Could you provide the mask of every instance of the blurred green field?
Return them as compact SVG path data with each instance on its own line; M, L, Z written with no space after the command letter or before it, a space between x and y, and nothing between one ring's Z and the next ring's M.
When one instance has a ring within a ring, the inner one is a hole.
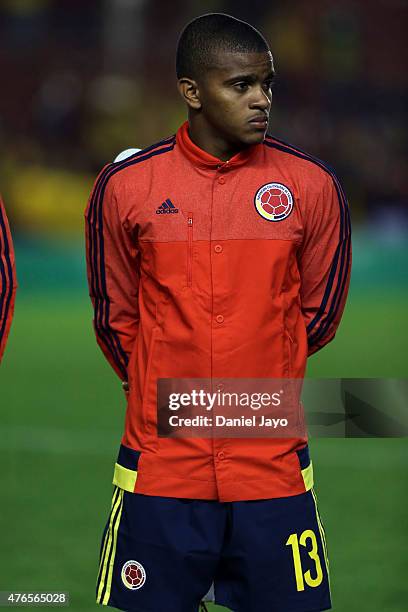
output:
M42 297L23 288L17 302L14 322L6 355L1 368L0 459L3 470L0 509L1 523L0 590L65 590L71 593L71 607L79 612L98 608L94 602L95 575L101 534L110 504L112 470L122 430L124 402L119 382L104 360L95 342L91 324L92 313L85 291L47 293ZM406 574L407 512L407 469L408 447L406 440L354 439L311 439L316 475L316 487L328 537L335 612L404 612L408 597ZM361 296L357 292L350 301L340 330L334 343L310 360L309 376L342 376L407 377L406 295L400 292ZM214 612L223 608L209 606Z

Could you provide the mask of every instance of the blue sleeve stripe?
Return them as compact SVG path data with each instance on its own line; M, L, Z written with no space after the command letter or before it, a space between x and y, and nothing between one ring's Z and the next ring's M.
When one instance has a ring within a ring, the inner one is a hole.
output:
M1 206L0 208L0 230L4 243L4 258L6 262L6 268L1 257L0 260L1 289L0 298L0 321L2 318L2 323L0 329L0 345L4 336L9 313L10 305L13 292L13 273L10 255L10 247L7 235L5 218ZM9 281L7 285L7 276ZM7 275L6 273L6 269L7 267Z
M91 292L95 299L94 306L95 313L94 318L95 332L109 350L113 358L115 363L122 375L123 379L127 379L126 370L123 366L118 353L116 349L113 337L114 333L109 326L103 327L100 322L104 307L104 300L109 298L103 296L100 284L98 265L98 231L96 225L96 220L98 212L100 189L100 182L98 181L93 193L88 214L89 238L89 258L91 270ZM99 231L103 242L102 232L103 228L99 225Z
M346 285L350 260L351 250L351 231L349 211L345 196L337 177L333 177L338 186L338 194L340 193L344 204L345 218L345 223L344 234L341 243L341 262L337 285L334 293L330 307L325 320L321 322L320 328L309 337L310 346L316 344L325 334L336 317Z
M161 142L128 158L122 163L109 164L101 175L95 188L89 211L90 241L91 280L92 289L95 296L95 331L110 351L117 366L125 379L127 378L127 356L116 333L109 326L109 299L107 294L104 261L103 218L102 210L104 193L107 183L111 176L124 168L144 160L152 156L154 147L160 147ZM99 229L99 242L97 228L96 219L98 219ZM98 251L99 255L99 269L98 266ZM142 154L147 152L147 156Z
M174 148L176 138L172 137L136 153L122 162L109 164L102 172L93 191L88 214L88 221L90 242L89 247L89 258L91 270L91 290L95 298L95 330L97 334L107 347L124 379L127 379L127 368L128 358L120 342L118 335L110 326L110 300L107 292L105 268L103 228L103 202L106 185L112 176L123 169L141 162L152 157L169 151Z
M346 213L346 234L342 244L342 252L341 265L337 284L327 316L325 321L322 321L320 328L309 337L309 341L310 345L315 345L321 340L329 329L332 323L335 319L343 297L347 281L351 254L351 237L350 218L347 208Z
M309 347L323 336L336 316L343 292L346 285L348 265L350 253L350 224L347 201L339 182L333 171L325 164L320 160L309 155L275 138L272 140L265 140L266 145L314 163L327 173L333 181L336 191L340 208L340 218L339 241L333 260L322 301L316 314L307 327ZM340 269L335 290L332 292L334 281L339 263L340 259ZM332 299L330 305L329 310L325 318L324 317L327 304L332 294ZM320 328L311 335L311 331L320 323ZM275 144L274 140L283 144ZM346 253L347 255L347 262L345 266Z
M323 297L317 313L307 327L308 335L323 316L331 293L337 269L343 236L344 212L344 203L333 173L324 163L298 150L293 150L285 146L280 146L273 143L266 142L267 145L278 149L316 164L326 172L332 179L335 185L336 190L341 211L340 220L340 235L339 244L336 249L328 279Z
M331 324L335 318L343 293L347 277L348 263L347 253L349 253L350 237L350 227L347 203L340 188L336 177L332 177L337 187L337 195L341 197L343 204L344 231L340 232L339 246L341 250L340 265L335 289L332 295L330 306L325 316L323 311L315 324L319 323L320 327L315 330L313 334L310 333L314 326L308 326L308 336L309 345L312 346L316 344L318 340L322 339L329 329ZM327 307L325 302L324 307Z

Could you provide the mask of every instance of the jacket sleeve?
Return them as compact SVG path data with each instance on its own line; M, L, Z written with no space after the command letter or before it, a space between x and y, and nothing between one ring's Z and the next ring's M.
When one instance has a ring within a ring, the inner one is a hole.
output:
M334 174L326 174L321 190L313 203L306 211L304 238L299 258L299 264L301 279L301 306L307 332L308 344L308 355L314 354L334 338L343 312L349 287L351 263L351 231L348 204L340 183Z
M96 181L85 212L86 228L86 252L89 292L94 310L94 325L97 341L107 359L122 381L127 381L127 365L138 331L139 317L138 298L139 276L139 255L136 242L132 238L119 214L118 202L115 193L111 176L112 165L108 165L102 171Z
M0 363L4 352L12 320L14 310L15 296L17 286L15 264L15 260L11 234L3 203L0 197Z

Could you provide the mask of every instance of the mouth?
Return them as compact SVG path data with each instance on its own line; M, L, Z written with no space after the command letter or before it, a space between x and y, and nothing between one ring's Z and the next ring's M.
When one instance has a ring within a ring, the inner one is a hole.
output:
M264 114L260 115L258 115L254 117L250 120L249 121L250 124L259 129L266 129L268 125L268 118L269 117Z

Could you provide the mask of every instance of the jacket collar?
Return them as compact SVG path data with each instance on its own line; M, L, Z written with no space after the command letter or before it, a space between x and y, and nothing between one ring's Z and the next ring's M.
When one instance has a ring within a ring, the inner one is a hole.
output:
M257 149L257 145L251 146L238 153L227 161L224 161L208 153L192 142L188 131L189 125L188 120L181 125L176 134L176 141L177 145L183 154L189 159L192 164L208 169L226 169L243 165L252 157Z

